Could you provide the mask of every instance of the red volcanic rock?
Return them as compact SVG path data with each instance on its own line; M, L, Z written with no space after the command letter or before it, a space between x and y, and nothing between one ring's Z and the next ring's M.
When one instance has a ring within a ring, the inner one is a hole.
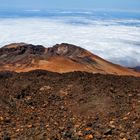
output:
M0 71L6 71L4 70L19 72L25 72L38 69L47 70L54 72L63 73L77 71L83 71L93 73L109 74L126 75L140 76L140 73L135 71L131 69L125 68L121 66L114 64L103 59L80 47L73 45L64 43L60 44L58 44L50 48L45 48L44 46L38 45L34 45L22 43L15 43L13 44L7 45L1 48L0 51Z

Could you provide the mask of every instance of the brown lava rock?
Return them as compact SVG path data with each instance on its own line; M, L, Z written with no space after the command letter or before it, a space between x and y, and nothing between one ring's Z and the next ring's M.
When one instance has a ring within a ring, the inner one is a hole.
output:
M62 74L39 70L26 73L17 73L5 72L0 74L0 139L5 140L33 140L31 139L40 140L83 140L87 139L98 140L106 139L111 140L139 140L140 138L140 78L129 76L117 76L111 75L91 74L83 72L77 72Z

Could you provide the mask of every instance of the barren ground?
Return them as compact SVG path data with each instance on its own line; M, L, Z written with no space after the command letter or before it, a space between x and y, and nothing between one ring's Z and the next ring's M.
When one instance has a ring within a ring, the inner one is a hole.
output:
M111 75L91 74L83 72L77 72L61 74L38 70L26 73L11 73L5 72L0 74L0 139L5 140L84 140L88 139L97 140L140 140L140 78L129 76L117 76Z

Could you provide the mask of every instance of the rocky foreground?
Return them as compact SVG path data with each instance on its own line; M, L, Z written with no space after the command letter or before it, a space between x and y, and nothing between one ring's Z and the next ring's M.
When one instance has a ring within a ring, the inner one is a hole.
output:
M18 73L5 72L0 74L0 139L5 140L84 140L88 139L95 140L140 140L140 78L129 76L117 76L111 75L91 74L83 72L77 72L61 74L38 70L26 73Z

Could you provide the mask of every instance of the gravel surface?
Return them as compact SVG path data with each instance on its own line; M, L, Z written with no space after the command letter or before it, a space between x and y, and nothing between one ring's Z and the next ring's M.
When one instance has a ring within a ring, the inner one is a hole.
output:
M83 72L77 72L61 74L38 70L26 73L19 73L21 74L6 72L1 72L0 75L0 140L84 140L88 139L95 140L140 140L140 78L125 76L104 75L98 74L91 74Z

